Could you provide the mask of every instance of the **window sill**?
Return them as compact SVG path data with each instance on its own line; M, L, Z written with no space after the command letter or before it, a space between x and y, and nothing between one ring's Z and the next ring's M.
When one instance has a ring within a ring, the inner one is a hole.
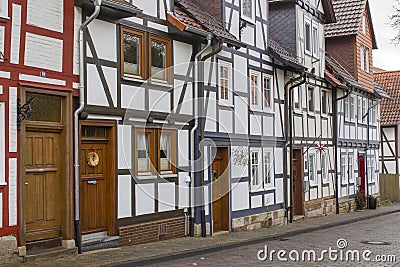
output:
M0 22L8 22L10 19L10 17L6 16L1 16L0 14Z
M145 83L145 82L146 81L141 78L133 76L127 75L126 74L122 76L122 79L125 80L132 81L136 82Z
M160 178L174 178L178 177L178 174L170 173L168 174L160 174Z
M0 182L0 187L4 187L8 185L7 182Z
M328 118L329 117L328 114L322 113L321 112L321 117L324 118Z
M149 174L138 174L136 177L136 178L141 179L154 179L158 178L157 175Z
M155 85L164 87L169 88L173 88L173 84L170 84L170 83L166 81L164 82L160 80L153 80L149 79L148 84L151 85Z
M233 104L229 103L228 103L224 101L219 100L218 103L219 106L229 107L233 108L235 106Z

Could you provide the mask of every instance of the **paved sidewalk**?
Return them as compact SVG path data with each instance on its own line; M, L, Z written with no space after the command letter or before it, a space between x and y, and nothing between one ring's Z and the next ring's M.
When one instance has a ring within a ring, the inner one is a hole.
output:
M26 264L19 264L11 266L105 266L122 264L126 266L137 266L155 263L178 258L195 255L201 253L213 252L247 245L261 243L270 240L275 240L300 234L364 220L396 212L400 212L400 204L394 204L392 205L380 207L375 210L367 210L359 212L353 212L346 214L334 215L297 221L292 224L248 231L221 234L213 237L201 238L183 238L133 246L95 251L84 253L80 255L45 261Z

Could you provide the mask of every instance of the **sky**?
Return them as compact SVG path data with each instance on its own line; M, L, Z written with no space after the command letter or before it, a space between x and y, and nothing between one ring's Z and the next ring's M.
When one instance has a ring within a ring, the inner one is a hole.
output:
M396 35L396 31L389 25L390 21L389 16L393 14L394 12L393 6L399 6L396 0L369 0L372 18L378 49L373 51L373 62L374 66L386 70L400 70L400 44L397 46L389 41Z

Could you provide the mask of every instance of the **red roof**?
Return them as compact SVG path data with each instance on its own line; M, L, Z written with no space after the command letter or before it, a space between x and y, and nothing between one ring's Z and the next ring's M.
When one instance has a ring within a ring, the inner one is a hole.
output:
M400 71L385 71L381 72L374 73L375 82L382 86L386 91L393 99L383 99L381 106L381 125L393 125L400 124Z

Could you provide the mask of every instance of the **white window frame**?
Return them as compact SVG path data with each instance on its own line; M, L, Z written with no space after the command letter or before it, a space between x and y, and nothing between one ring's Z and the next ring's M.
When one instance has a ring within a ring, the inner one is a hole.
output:
M363 114L362 116L363 106L363 101L362 97L358 96L360 97L357 97L357 108L358 106L357 111L358 109L357 118L359 123L362 123L362 118Z
M308 156L308 179L310 183L310 185L316 185L317 183L317 176L316 159L316 153L312 152L310 152ZM312 163L313 168L311 168L311 161Z
M347 155L348 161L348 169L349 181L350 183L354 183L354 156L353 152L349 152L348 157Z
M256 5L255 0L241 0L240 8L241 12L241 17L242 19L254 24L255 23L256 9ZM252 12L251 17L248 16L244 14L244 10L243 5L245 1L251 1Z
M6 155L5 144L6 136L5 119L6 103L4 102L0 102L0 185L6 185L6 167L5 169L6 163Z
M319 34L318 23L317 23L314 21L312 21L311 33L312 49L312 53L313 57L318 58L319 58ZM316 32L316 35L313 34Z
M316 109L315 92L316 94L315 90L316 91L315 87L312 86L308 86L307 89L307 108L308 112L314 114ZM313 110L310 109L310 95L309 90L312 89L312 97Z
M364 117L364 116L367 112L369 107L368 104L368 100L367 98L363 98L363 106L362 111L363 109L362 114L363 112L362 117ZM367 123L367 118L368 120L367 116L363 119L362 120L363 123Z
M328 156L328 154L324 152L321 152L321 169L322 181L325 183L327 183L329 180Z
M321 90L321 115L326 116L328 115L330 110L329 109L329 95L327 90ZM324 112L324 106L326 106L326 112ZM323 95L325 95L325 102L323 99Z
M362 32L365 36L366 32L366 16L367 15L363 14L362 19Z
M253 70L250 70L250 107L254 110L262 111L263 102L263 99L261 90L262 86L262 77L261 72ZM256 90L257 102L257 104L253 104L253 88L252 75L253 75L257 76L257 80L258 82Z
M364 50L364 45L361 44L360 47L360 67L362 71L365 71L365 57L364 53L366 52L364 52L365 48Z
M263 180L265 189L270 189L274 188L275 181L274 176L274 156L273 149L271 148L264 148L263 153L263 169L264 173L263 174L264 179ZM266 157L268 154L268 152L270 156L269 161L269 166L267 166ZM268 171L269 171L270 176L270 180L268 183L266 180Z
M365 72L370 73L370 61L369 52L369 48L364 48L365 54Z
M233 90L232 83L233 85L232 78L232 64L226 61L220 60L218 60L218 99L219 99L218 103L221 105L229 106L233 106ZM221 99L221 73L221 67L223 68L227 68L228 70L228 87L228 91L227 93L228 99Z
M273 77L270 75L263 73L262 76L262 103L264 111L274 112L274 84ZM265 90L266 90L264 82L265 79L269 79L270 81L270 86L269 90L270 94L270 101L269 106L266 106L265 103Z
M9 18L8 15L8 0L1 0L0 3L0 17L5 18Z
M349 104L348 97L346 97L345 99L344 97L343 106L344 109L343 110L345 119L348 120L349 120L350 116L349 115Z
M262 167L263 169L262 152L261 148L251 148L250 151L250 158L249 156L250 162L250 186L251 192L255 192L264 190L263 174ZM253 166L257 166L257 175L259 176L255 177L253 175ZM257 153L257 160L258 160L257 164L253 163L253 154Z
M368 183L371 183L375 180L373 179L375 176L375 160L373 156L374 155L369 155L367 158L368 177Z
M355 121L355 96L351 95L350 97L349 106L349 117L351 121Z
M301 112L302 108L302 91L300 86L298 86L293 89L293 106L295 111ZM297 100L298 106L297 108L296 106L296 100ZM296 98L297 96L297 99Z
M306 54L311 55L312 55L312 49L313 51L312 44L312 26L311 19L307 17L304 17L304 49ZM308 24L309 28L309 36L307 36L307 31L306 29ZM307 40L309 40L309 51L307 48Z
M341 160L340 164L341 168L341 184L344 185L348 184L348 165L347 154L342 154L341 156Z

